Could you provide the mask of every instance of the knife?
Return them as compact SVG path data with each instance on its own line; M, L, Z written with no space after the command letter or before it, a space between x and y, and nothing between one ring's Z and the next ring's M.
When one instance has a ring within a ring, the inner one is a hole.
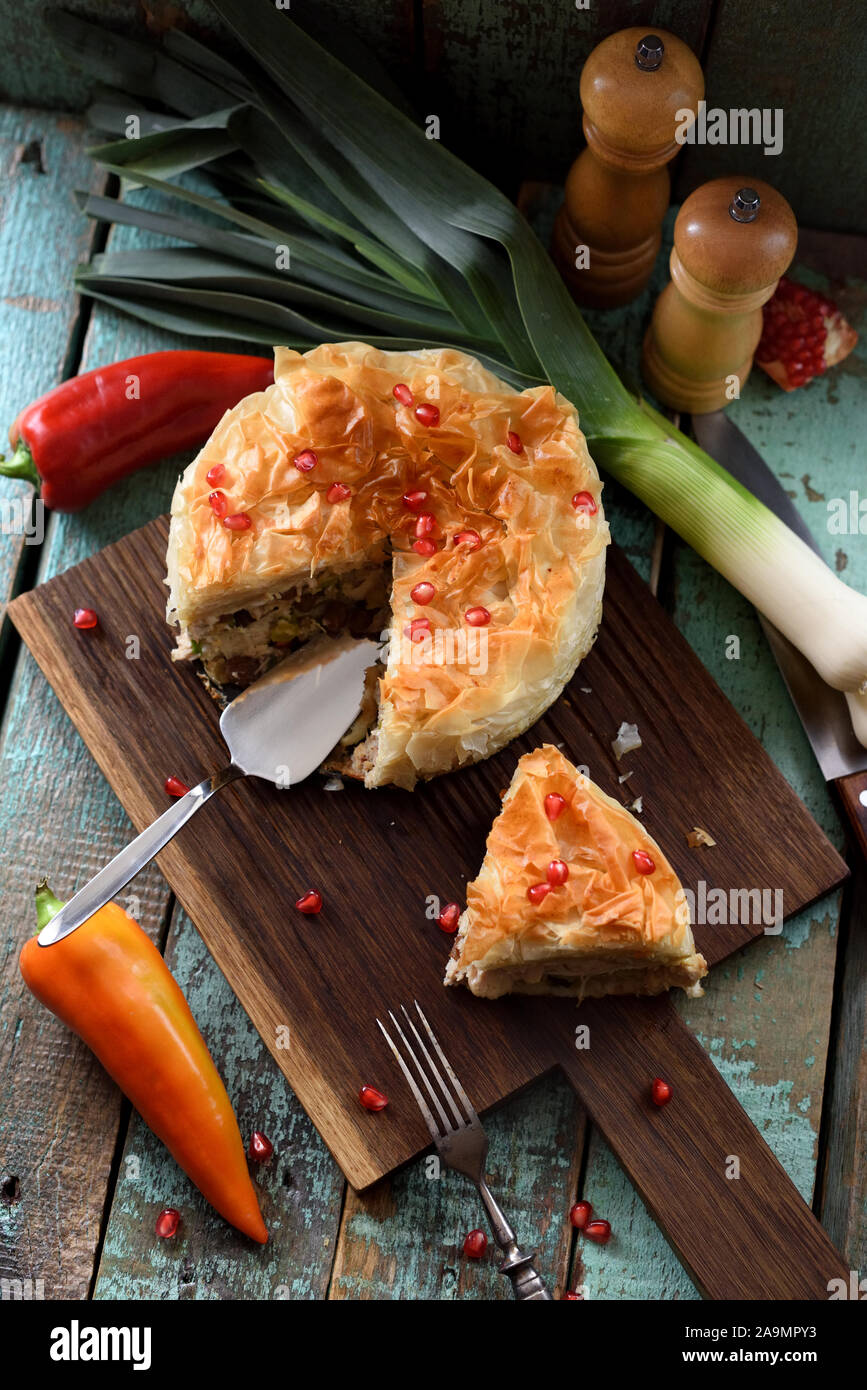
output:
M826 782L835 789L863 857L867 860L867 750L854 735L853 722L863 729L867 715L865 696L848 696L825 683L801 652L767 620L759 614L768 642ZM692 431L699 445L791 529L822 558L816 542L787 492L753 445L722 411L692 416Z

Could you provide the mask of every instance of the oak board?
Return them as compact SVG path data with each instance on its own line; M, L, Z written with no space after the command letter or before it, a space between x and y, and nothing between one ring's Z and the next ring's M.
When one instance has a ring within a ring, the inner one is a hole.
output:
M479 1111L490 1107L561 1064L704 1292L715 1298L820 1298L844 1266L797 1192L667 999L587 1002L579 1012L571 1001L509 999L490 1003L440 985L449 941L424 914L428 895L460 901L482 858L486 834L520 753L545 740L559 745L607 791L624 802L643 796L643 820L694 894L781 891L787 918L840 884L847 867L622 554L611 547L601 637L565 693L531 731L491 760L408 792L393 790L324 792L318 776L288 792L248 780L224 789L159 856L160 867L351 1183L363 1189L427 1147L427 1133L374 1023L377 1014L418 997ZM171 772L192 785L226 762L215 707L192 668L170 662L171 636L164 623L166 519L160 519L14 601L8 611L137 828L165 810L164 778ZM730 920L721 925L696 924L695 937L711 966L761 933L762 922ZM653 1113L644 1095L652 1073L675 1079L679 1107ZM644 746L617 764L610 745L622 719L638 723ZM392 1096L388 1110L372 1116L355 1099L363 1082L379 1085ZM326 906L313 920L294 911L294 899L311 885L322 890ZM71 612L81 605L98 610L99 628L81 633L71 626ZM689 849L685 835L698 824L712 833L714 849ZM578 1053L573 1038L578 1021L591 1024L591 1048ZM740 1159L741 1181L728 1181L723 1166L733 1152ZM73 891L58 865L52 875L57 891ZM127 657L131 635L139 639L139 657Z

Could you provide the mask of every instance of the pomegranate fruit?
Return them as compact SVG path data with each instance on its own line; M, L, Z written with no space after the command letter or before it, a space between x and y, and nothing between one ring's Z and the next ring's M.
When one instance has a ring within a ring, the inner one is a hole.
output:
M841 361L851 352L857 341L857 335L831 299L784 276L780 280L773 296L763 307L763 331L755 356L755 362L787 392L797 389Z

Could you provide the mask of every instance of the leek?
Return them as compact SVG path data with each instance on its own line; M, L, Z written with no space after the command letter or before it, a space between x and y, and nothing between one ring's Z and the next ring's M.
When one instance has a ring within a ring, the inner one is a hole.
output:
M115 134L135 92L144 140L113 141L91 152L98 161L160 200L160 210L110 199L86 199L90 214L160 231L205 253L136 252L98 258L78 276L84 291L161 326L189 333L262 342L274 337L301 350L325 338L362 336L382 346L459 345L519 387L544 378L577 404L592 455L735 586L802 651L829 684L847 692L857 734L867 743L867 598L846 586L794 533L652 407L629 393L605 358L532 229L505 196L424 132L419 123L323 48L270 0L212 0L213 6L247 52L243 70L190 36L168 32L162 51L128 38L112 40L101 27L61 12L49 16L50 28L67 57L88 69L104 85L93 114L102 132ZM290 246L291 272L274 273L274 246ZM208 194L173 181L181 170L208 180Z

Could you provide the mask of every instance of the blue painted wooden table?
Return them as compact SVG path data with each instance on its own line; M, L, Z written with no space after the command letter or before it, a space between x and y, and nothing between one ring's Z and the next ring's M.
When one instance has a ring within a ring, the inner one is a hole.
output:
M491 1261L467 1262L460 1253L464 1233L479 1222L476 1201L457 1178L430 1181L418 1163L362 1197L350 1190L154 866L133 884L132 910L165 952L222 1069L244 1130L263 1129L275 1143L275 1159L259 1172L271 1218L272 1241L255 1250L214 1216L83 1047L30 998L17 975L17 952L32 926L32 883L47 871L61 893L81 882L122 845L132 830L32 660L4 630L0 682L4 713L0 743L0 901L4 923L0 1022L0 1298L499 1298L506 1295ZM854 1268L864 1268L867 1245L865 1209L865 885L858 874L850 886L717 968L704 999L680 1004L686 1019ZM71 193L94 180L75 119L8 108L0 114L0 416L10 422L20 406L67 374L181 341L77 300L70 290L72 270L99 234L77 214ZM565 1083L549 1078L491 1118L491 1176L523 1239L539 1248L541 1264L559 1287L582 1282L590 1299L696 1298L696 1291ZM664 538L643 506L609 483L605 497L614 535L658 593L703 660L836 844L843 843L839 823L750 607L674 536ZM867 344L864 339L845 367L789 398L757 372L731 413L790 490L830 563L858 587L867 587L867 546L863 535L834 535L828 528L829 503L865 483L861 439L867 395ZM0 600L63 569L166 509L182 458L130 479L77 517L45 516L44 534L22 535L29 488L1 482ZM866 286L835 266L836 243L804 240L803 278L827 286L863 333ZM665 266L661 259L654 285L635 306L592 323L611 354L629 367ZM611 1221L615 1236L605 1249L577 1242L565 1216L572 1202L582 1195ZM154 1216L167 1203L183 1210L183 1235L171 1244L153 1239ZM154 242L127 228L110 233L114 249ZM732 634L739 638L739 658L730 660Z

